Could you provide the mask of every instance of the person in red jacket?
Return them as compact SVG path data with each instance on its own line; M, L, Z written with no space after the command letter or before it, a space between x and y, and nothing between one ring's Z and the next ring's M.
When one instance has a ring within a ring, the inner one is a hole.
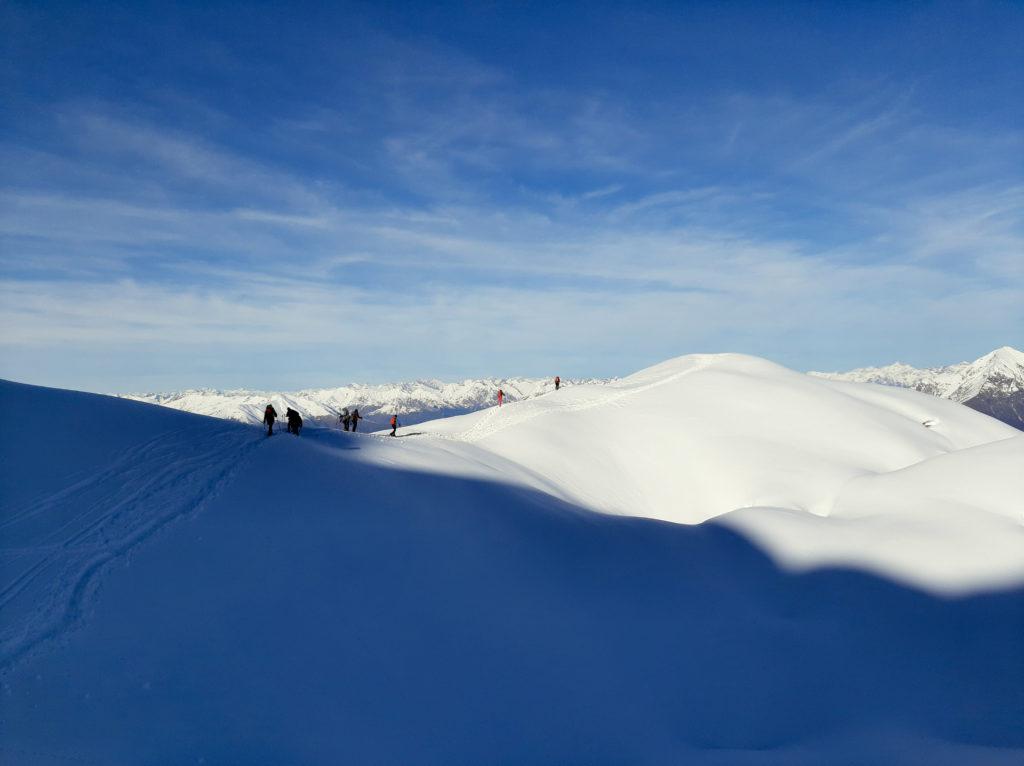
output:
M504 396L503 390L499 389L497 396L498 402L498 406L501 407L503 402Z
M561 381L560 382L560 377L556 375L555 380L554 378L555 390L557 391L559 390Z
M399 425L397 418L397 414L393 415L390 421L391 429L390 437L395 437L397 428Z

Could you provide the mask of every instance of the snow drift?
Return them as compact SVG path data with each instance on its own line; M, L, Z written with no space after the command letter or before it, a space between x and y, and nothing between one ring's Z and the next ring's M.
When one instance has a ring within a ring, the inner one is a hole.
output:
M307 429L300 438L117 399L3 383L4 411L33 412L33 428L1 435L3 514L0 651L4 697L0 751L10 763L638 763L751 764L1018 763L1024 751L1024 673L1022 580L1006 561L1021 546L1016 432L958 405L914 394L810 379L748 357L683 357L608 387L569 389L495 410L424 426L399 439ZM990 571L962 550L949 570L920 562L914 534L947 550L950 523L1002 563ZM847 535L869 547L893 541L880 561L844 541ZM637 515L698 522L692 526Z

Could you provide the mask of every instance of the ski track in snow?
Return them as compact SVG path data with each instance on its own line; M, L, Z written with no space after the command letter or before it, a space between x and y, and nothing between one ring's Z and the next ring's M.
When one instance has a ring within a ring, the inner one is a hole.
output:
M507 428L527 422L542 415L548 415L559 412L576 412L613 405L620 400L670 383L711 366L715 362L712 357L694 354L694 364L687 369L666 377L647 383L626 386L611 384L602 387L601 395L579 401L560 401L554 398L555 392L533 399L510 403L503 407L492 407L475 423L463 432L447 437L468 443L474 443L494 435Z
M0 671L5 672L44 643L61 637L78 625L91 606L102 572L169 524L198 510L234 473L239 465L264 441L251 430L234 425L213 429L205 425L164 433L127 451L105 470L54 493L10 510L0 527L5 542L0 552L3 574L0 595Z

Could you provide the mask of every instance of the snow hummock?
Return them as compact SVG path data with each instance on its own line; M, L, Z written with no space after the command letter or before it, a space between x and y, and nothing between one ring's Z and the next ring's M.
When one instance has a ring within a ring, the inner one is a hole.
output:
M0 667L3 673L0 754L11 763L367 763L1010 764L1024 755L1021 630L1024 613L1024 435L958 403L909 391L813 378L754 357L726 354L682 356L610 384L578 385L474 413L399 429L400 438L316 428L267 438L260 428L121 399L0 382L4 411L30 414L29 426L1 434Z

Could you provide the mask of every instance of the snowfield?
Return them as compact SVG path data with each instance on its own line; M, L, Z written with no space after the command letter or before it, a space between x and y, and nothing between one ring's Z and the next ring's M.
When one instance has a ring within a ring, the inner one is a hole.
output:
M399 429L400 438L307 427L300 438L121 399L0 382L4 411L30 414L30 427L2 435L0 621L3 708L0 748L4 763L603 764L1019 764L1024 756L1024 435L960 404L911 391L813 378L749 356L697 355L675 359L610 384L574 386L502 407Z

